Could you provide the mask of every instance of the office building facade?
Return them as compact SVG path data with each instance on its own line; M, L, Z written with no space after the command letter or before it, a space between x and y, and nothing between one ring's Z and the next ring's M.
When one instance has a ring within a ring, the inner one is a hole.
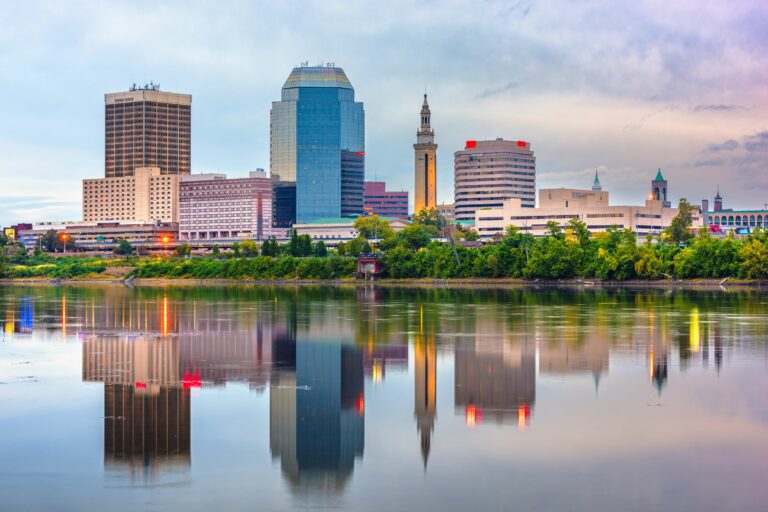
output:
M376 215L390 217L408 218L409 196L408 191L387 191L385 182L375 182L365 182L364 191L364 211L366 215Z
M270 114L270 170L275 191L274 219L276 227L288 227L295 222L307 222L320 218L362 215L364 168L364 104L355 101L354 89L342 69L329 64L325 66L302 66L294 68L282 88L281 101L273 102Z
M159 167L161 174L189 174L191 169L191 95L159 91L159 85L153 85L142 88L133 87L127 92L105 94L105 178L131 176L136 168L145 167Z
M475 228L482 238L488 238L503 235L507 226L514 226L522 232L540 236L545 235L549 229L547 225L551 221L564 228L573 218L582 221L591 232L604 232L610 228L631 229L641 238L649 234L657 235L666 229L678 213L678 209L668 207L663 195L658 199L646 199L644 206L626 205L609 205L609 192L604 190L597 191L589 189L540 189L538 208L526 208L519 197L504 200L502 207L481 209L475 212ZM694 228L701 227L703 223L700 211L696 209L692 216L692 224Z
M250 173L248 178L227 179L224 174L205 174L185 176L181 178L179 197L179 235L181 240L207 240L245 238L263 240L272 236L272 183L263 170Z
M467 140L464 150L455 152L454 173L455 219L460 220L474 220L476 210L487 208L500 208L506 199L519 198L523 207L534 207L536 182L535 157L529 143L524 141L509 141L500 139L485 141Z
M162 174L160 167L138 167L131 175L116 177L83 180L83 222L122 221L147 221L178 222L178 196L180 175Z
M415 165L414 214L424 209L435 208L437 203L436 188L436 180L437 174L436 157L437 145L434 141L434 132L431 126L431 114L426 93L425 95L420 115L421 125L417 132L417 141L414 145Z

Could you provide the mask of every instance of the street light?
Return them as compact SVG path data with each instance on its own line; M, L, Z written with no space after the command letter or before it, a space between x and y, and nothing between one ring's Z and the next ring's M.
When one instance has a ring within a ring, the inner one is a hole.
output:
M67 240L71 237L66 233L61 233L59 237L61 239L59 240L63 242L63 249L65 255L66 253L66 246Z

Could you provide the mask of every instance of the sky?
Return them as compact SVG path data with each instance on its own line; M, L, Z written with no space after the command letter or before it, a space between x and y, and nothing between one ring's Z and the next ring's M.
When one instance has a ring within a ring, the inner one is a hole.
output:
M697 203L721 190L727 208L762 208L768 201L768 7L766 0L712 1L440 1L290 1L68 1L2 0L0 22L0 223L81 219L81 179L104 176L104 93L124 91L133 83L158 82L163 90L192 94L192 172L225 172L236 178L256 168L269 168L269 111L291 69L302 62L333 62L344 69L366 111L366 174L397 190L413 189L413 150L424 89L428 91L438 151L438 202L453 201L453 155L469 139L529 140L537 158L537 186L590 188L596 168L613 204L643 204L657 169L661 168L675 203L681 196Z

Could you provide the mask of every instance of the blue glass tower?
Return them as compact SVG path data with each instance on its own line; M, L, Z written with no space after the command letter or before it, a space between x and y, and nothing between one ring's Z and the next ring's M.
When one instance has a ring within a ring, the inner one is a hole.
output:
M363 213L364 151L364 111L362 102L355 102L354 90L343 70L329 64L313 67L304 65L293 69L282 89L281 101L273 102L270 117L270 165L275 192L274 196L275 205L273 218L278 227L289 227L293 222L304 223L323 218L352 217Z

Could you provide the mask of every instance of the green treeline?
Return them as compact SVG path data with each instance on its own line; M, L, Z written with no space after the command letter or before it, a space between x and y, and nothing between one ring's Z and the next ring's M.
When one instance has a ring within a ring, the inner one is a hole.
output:
M355 224L359 237L329 250L321 240L315 243L306 235L294 235L288 243L281 245L272 239L259 244L248 239L225 251L216 248L207 256L191 256L189 246L182 244L171 257L120 257L113 259L67 257L53 258L39 251L32 255L12 244L4 244L0 253L0 277L21 278L35 277L70 278L99 275L109 267L132 267L130 275L140 278L238 279L242 280L351 279L356 275L358 254L379 252L385 269L383 277L394 279L440 278L492 278L557 279L592 278L608 280L722 278L768 279L768 232L759 229L745 238L713 237L704 229L697 234L691 233L689 214L681 207L682 213L667 231L640 244L632 231L613 228L603 233L590 234L583 222L572 220L564 229L552 222L545 237L535 238L512 227L489 243L478 248L463 247L459 242L478 238L474 232L443 222L430 211L417 215L412 224L396 234L386 221L375 216L358 219Z

